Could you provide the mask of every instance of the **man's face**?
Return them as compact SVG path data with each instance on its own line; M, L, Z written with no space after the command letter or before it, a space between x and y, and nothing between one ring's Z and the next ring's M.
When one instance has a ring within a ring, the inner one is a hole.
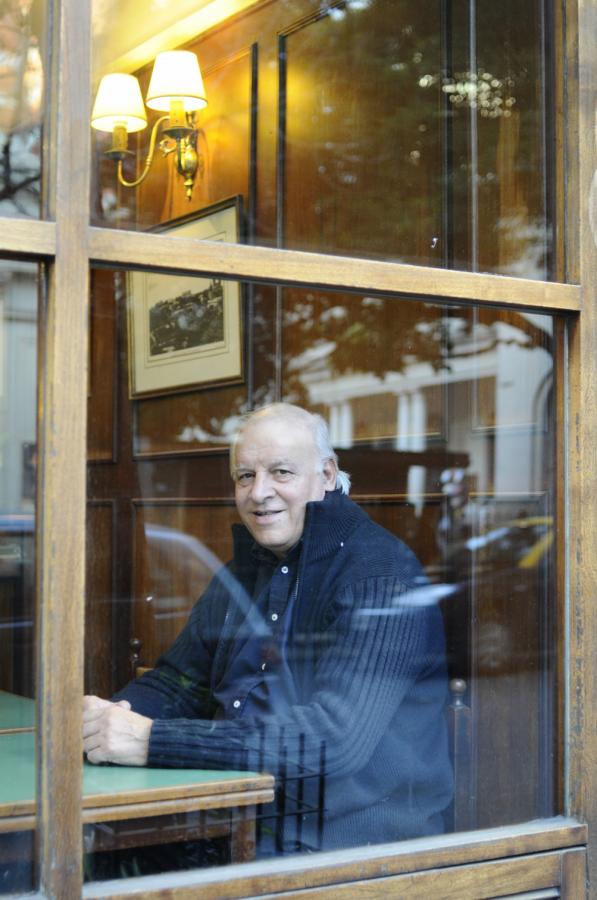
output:
M281 558L297 543L303 533L306 504L311 501L322 500L326 491L335 489L336 467L332 460L325 461L322 466L309 426L288 419L263 417L249 424L245 429L236 447L233 469L236 505L241 519L257 542Z

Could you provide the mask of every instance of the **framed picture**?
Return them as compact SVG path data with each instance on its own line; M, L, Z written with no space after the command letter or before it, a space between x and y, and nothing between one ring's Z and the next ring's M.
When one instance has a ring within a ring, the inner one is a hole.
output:
M135 398L196 389L225 383L240 382L243 378L243 356L241 284L212 277L184 275L168 275L150 272L132 272L129 276L128 316L129 330L129 374L130 396ZM239 240L243 198L237 196L160 226L157 231L205 240L235 242Z

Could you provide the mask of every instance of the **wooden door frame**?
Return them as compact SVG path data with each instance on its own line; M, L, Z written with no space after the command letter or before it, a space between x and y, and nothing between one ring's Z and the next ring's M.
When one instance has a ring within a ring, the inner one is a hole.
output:
M90 140L90 0L65 0L50 4L55 18L47 84L51 114L45 130L46 221L0 220L0 253L45 263L48 287L41 318L37 543L38 661L38 814L40 891L45 897L80 897L82 876L81 785L75 776L82 761L80 696L83 688L83 615L84 603L86 426L90 265L122 265L164 269L188 271L334 288L362 288L399 296L522 308L563 315L568 326L563 359L569 378L561 396L567 410L565 458L568 480L564 521L566 556L563 579L567 601L567 699L564 732L567 754L564 788L567 814L589 824L590 874L597 885L597 602L597 566L594 545L597 534L597 398L597 249L589 221L597 156L594 134L597 87L597 0L564 0L559 8L566 89L558 109L567 139L558 168L568 190L561 190L560 222L567 259L560 276L572 279L580 271L580 285L540 282L247 246L197 245L176 237L89 228ZM560 852L563 872L580 885L578 856L565 855L585 846L587 831L570 820L547 821L536 825L445 836L433 841L351 851L352 867L346 868L338 854L318 857L308 862L282 860L237 874L230 870L189 875L204 896L221 896L238 877L238 896L285 887L290 870L302 871L300 887L410 874L433 867L476 865L482 860L513 859L525 854ZM127 896L134 885L123 881L112 894L90 884L83 889L84 896ZM184 896L179 876L164 876L158 881Z

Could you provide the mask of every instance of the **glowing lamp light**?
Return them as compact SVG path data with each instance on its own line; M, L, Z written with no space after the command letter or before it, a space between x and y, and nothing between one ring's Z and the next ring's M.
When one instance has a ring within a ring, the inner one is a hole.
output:
M148 154L141 175L134 181L125 180L122 169L123 160L131 153L127 149L128 133L142 130L147 124L147 116L137 79L132 75L117 73L106 75L101 80L92 113L91 124L96 130L112 132L113 137L112 147L105 153L118 163L117 175L119 183L127 187L136 187L147 177L153 161L158 129L166 136L159 144L163 156L175 153L177 171L183 178L187 197L190 201L197 171L202 171L202 162L196 151L198 131L195 125L195 113L208 105L197 55L189 51L166 51L156 55L145 104L151 109L168 113L159 117L152 128Z
M100 83L92 112L91 125L96 129L101 131L112 132L117 125L123 125L129 133L140 131L147 126L147 117L138 81L133 75L118 73L104 75Z
M167 51L158 54L155 60L151 78L146 98L146 103L149 108L161 111L170 111L171 103L177 101L182 102L185 112L192 112L204 108L207 104L201 72L196 54L188 51Z

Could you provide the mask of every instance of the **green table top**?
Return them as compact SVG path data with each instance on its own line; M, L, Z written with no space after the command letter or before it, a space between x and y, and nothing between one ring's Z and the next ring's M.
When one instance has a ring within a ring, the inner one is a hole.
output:
M94 809L120 807L123 813L130 809L132 815L142 809L145 804L195 799L198 809L205 799L205 805L220 806L243 805L272 799L274 780L272 776L247 772L164 768L132 767L90 764L85 761L83 765L83 804L91 816ZM35 811L36 775L35 740L35 700L0 691L0 819L17 815L31 816Z
M0 732L5 729L29 728L33 728L35 724L35 701L29 698L24 697L5 692L0 690Z
M222 795L228 796L238 793L238 806L248 801L241 795L257 791L272 791L273 777L248 772L134 767L103 765L98 766L83 762L83 805L89 808L111 806L136 806L154 800ZM35 732L20 732L0 734L0 816L33 813L36 784L35 771Z

